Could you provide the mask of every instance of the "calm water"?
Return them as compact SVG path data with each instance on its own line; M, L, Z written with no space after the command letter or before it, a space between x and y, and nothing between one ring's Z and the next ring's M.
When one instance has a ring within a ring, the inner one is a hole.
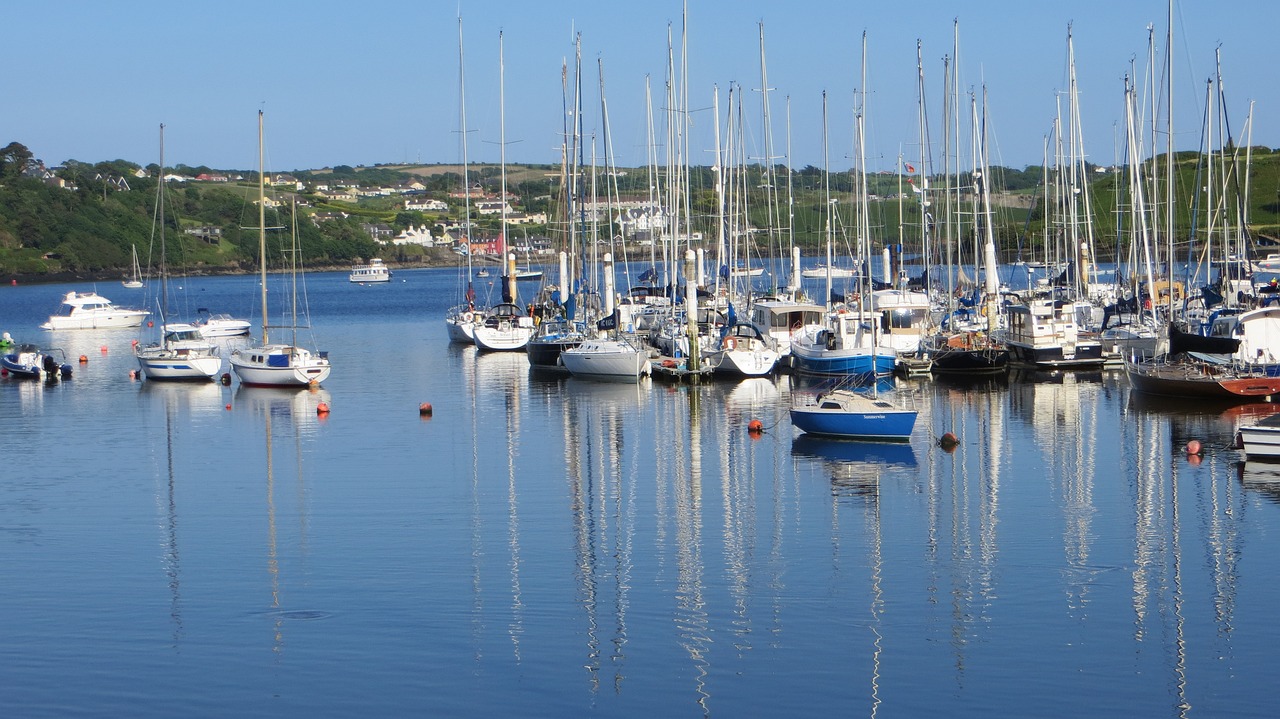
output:
M1189 407L1134 398L1120 374L1017 375L983 383L907 382L924 406L910 446L854 444L796 437L786 417L789 378L687 386L605 384L530 376L523 355L483 355L447 344L441 317L457 295L456 271L398 271L389 287L352 286L341 273L308 277L315 333L338 367L319 393L132 382L131 332L50 333L35 329L73 286L0 287L0 329L88 358L71 381L51 386L0 379L0 447L7 466L0 485L0 713L10 717L127 716L882 716L1269 716L1274 710L1275 608L1280 586L1280 473L1242 463L1230 439L1265 408ZM188 279L182 295L189 304L252 317L254 278ZM98 289L119 303L141 302L141 293L103 282ZM1203 462L1191 464L1181 449L1193 437L1208 446ZM952 455L932 444L946 430L963 439ZM755 440L744 429L752 418L769 428ZM432 402L434 417L420 418L419 403Z

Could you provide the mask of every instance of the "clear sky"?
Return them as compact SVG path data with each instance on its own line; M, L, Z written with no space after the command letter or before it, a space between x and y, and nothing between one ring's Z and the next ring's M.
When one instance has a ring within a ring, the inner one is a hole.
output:
M80 2L13 2L5 11L6 38L0 45L0 144L18 140L48 164L124 159L142 164L158 161L157 127L166 124L166 163L244 170L256 167L256 112L267 112L268 169L278 171L381 162L460 162L458 19L464 33L469 158L476 163L499 161L498 32L504 32L507 161L559 163L563 120L561 66L566 61L572 77L575 32L581 36L586 132L600 130L599 64L603 64L615 163L625 167L645 164L647 137L644 83L650 77L660 139L669 27L681 62L681 0L568 2L526 0L383 2L263 0ZM1160 55L1165 46L1167 0L853 2L849 0L688 0L688 59L691 161L709 165L713 146L712 92L718 85L723 109L731 83L743 87L747 155L763 156L759 33L763 25L775 157L791 147L791 165L823 167L821 94L827 91L831 168L848 167L853 144L852 114L861 79L861 35L868 36L866 125L873 169L895 167L897 154L920 157L915 44L922 41L930 136L941 143L943 57L952 53L953 22L959 22L959 75L963 89L988 86L993 164L1038 165L1067 83L1066 29L1072 23L1084 140L1091 161L1111 164L1124 131L1122 80L1134 60L1139 75L1146 71L1148 26L1154 26ZM1207 87L1219 46L1231 128L1241 136L1251 101L1255 101L1253 142L1270 147L1280 143L1272 56L1280 11L1272 0L1182 1L1174 6L1174 131L1178 149L1198 149Z

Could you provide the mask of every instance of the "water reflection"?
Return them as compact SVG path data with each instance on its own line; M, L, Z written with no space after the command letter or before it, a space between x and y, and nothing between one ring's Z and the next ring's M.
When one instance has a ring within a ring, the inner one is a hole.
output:
M292 604L286 596L288 573L282 563L281 536L282 530L277 521L278 503L275 458L277 452L283 452L286 464L291 454L294 460L294 511L297 517L296 543L300 564L309 552L309 522L306 474L304 470L302 439L314 435L324 416L319 410L321 404L328 404L330 396L326 390L319 388L272 388L240 386L236 389L234 406L247 408L250 415L261 420L264 445L264 484L266 528L266 569L269 580L270 600L267 615L272 621L272 651L279 657L285 646L284 624L293 614L307 611Z
M802 432L792 440L792 454L799 457L821 460L825 473L831 478L833 494L837 497L849 499L862 497L872 501L878 496L880 479L886 467L913 468L917 466L915 452L910 444L896 443L877 443L817 437Z

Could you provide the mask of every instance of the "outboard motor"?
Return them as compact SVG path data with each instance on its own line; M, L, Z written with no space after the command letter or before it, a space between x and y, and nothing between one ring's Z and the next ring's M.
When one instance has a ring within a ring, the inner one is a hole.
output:
M55 359L51 356L45 355L42 360L42 368L46 376L50 380L56 380L59 375L59 368Z

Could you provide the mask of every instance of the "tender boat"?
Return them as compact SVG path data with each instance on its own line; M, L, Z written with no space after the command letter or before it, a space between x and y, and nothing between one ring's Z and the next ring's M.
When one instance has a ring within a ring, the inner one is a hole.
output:
M53 352L61 353L61 350L42 350L33 344L21 344L12 352L0 356L0 367L10 376L17 378L47 379L70 378L72 371L71 366L65 362L61 362L53 356Z
M81 292L71 291L62 300L62 314L53 315L40 328L50 330L102 329L139 327L150 313L145 310L123 308L115 306L111 301L93 292Z
M354 265L349 275L349 281L355 283L376 283L389 282L392 273L381 258L372 258L367 265Z
M790 411L792 425L808 434L858 439L885 441L909 441L917 416L917 410L903 408L886 396L864 393L844 386L814 395L796 392Z

